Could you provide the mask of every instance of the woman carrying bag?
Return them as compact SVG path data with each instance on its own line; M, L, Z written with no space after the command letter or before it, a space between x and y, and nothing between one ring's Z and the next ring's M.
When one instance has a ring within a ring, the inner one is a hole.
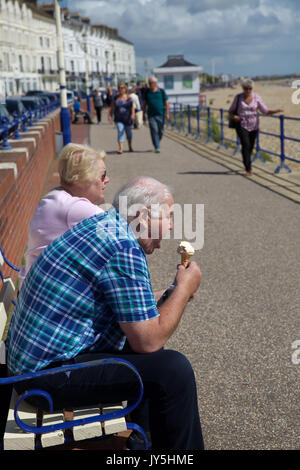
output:
M251 164L251 155L253 150L259 127L259 122L258 111L265 115L272 115L282 111L281 109L275 110L269 110L264 103L262 99L258 94L253 92L254 82L249 78L241 79L241 85L244 92L236 95L229 109L229 128L235 128L241 143L243 160L247 176L252 176L253 174Z
M112 119L112 115L114 115L114 121L117 127L118 135L118 140L119 148L117 152L119 154L123 154L124 140L124 133L126 133L128 143L129 151L133 153L132 144L132 126L135 116L135 111L133 106L133 102L128 93L127 87L124 83L120 83L118 89L119 93L112 102L108 114L108 119L111 123Z

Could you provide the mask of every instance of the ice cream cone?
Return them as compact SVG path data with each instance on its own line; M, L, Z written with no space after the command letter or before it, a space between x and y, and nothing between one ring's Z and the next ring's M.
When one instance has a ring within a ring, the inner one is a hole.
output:
M185 267L186 268L187 267L190 260L190 259L194 253L195 250L194 249L190 243L185 241L182 241L179 246L178 249L178 251L181 255L181 265Z
M186 268L192 255L190 255L186 253L182 253L181 256L181 265L185 267Z

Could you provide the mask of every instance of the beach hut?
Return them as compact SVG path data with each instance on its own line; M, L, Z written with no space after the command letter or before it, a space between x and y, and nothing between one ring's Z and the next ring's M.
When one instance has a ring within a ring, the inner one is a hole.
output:
M157 78L159 87L164 88L168 96L170 103L176 103L188 105L199 105L199 100L200 86L199 75L202 71L203 67L191 63L184 59L184 55L169 55L166 62L159 67L153 69L153 73Z

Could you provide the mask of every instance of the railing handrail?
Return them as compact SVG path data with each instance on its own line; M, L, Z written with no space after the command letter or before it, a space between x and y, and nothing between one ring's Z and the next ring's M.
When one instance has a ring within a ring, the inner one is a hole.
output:
M220 143L218 148L222 146L227 147L226 141L236 143L236 148L234 155L240 150L240 144L238 136L235 142L224 135L224 126L225 124L224 115L230 111L227 109L203 105L184 105L177 103L172 103L170 107L170 111L173 116L174 126L178 130L187 129L187 135L193 134L192 127L191 118L195 117L197 120L196 138L201 137L202 136L201 121L205 121L207 125L207 129L206 133L207 139L206 143L213 141L213 137L217 137ZM276 156L280 158L280 165L275 169L275 173L279 173L281 169L285 168L289 173L291 170L285 163L286 160L298 163L300 163L300 161L290 156L286 155L285 144L286 140L300 143L300 139L286 135L285 128L285 120L300 121L300 118L281 114L279 115L268 115L268 117L279 120L280 128L278 134L258 129L256 148L256 154L253 161L254 161L258 158L265 161L259 152L264 152ZM267 149L261 148L260 143L260 135L266 135L280 139L280 154ZM220 126L220 134L216 135L212 130L212 124L216 124ZM216 111L220 113L220 120L215 121L215 116L212 116L212 111ZM183 115L186 115L187 119L187 125L184 124ZM258 117L266 117L262 114L258 113ZM206 117L202 117L204 112ZM179 120L177 115L179 111ZM178 120L181 123L178 126ZM196 112L194 116L192 112Z

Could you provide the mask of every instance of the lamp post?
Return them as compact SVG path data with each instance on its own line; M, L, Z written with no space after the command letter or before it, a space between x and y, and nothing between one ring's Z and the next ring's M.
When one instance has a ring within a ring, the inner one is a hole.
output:
M90 100L89 96L90 92L89 85L89 68L88 53L87 38L87 34L84 32L82 35L83 41L83 45L85 57L85 81L86 89L87 109L89 113L90 111Z
M67 100L66 81L65 69L64 52L63 40L61 20L61 13L59 4L58 0L54 0L55 8L56 25L57 37L58 61L59 74L60 90L61 112L61 127L63 136L63 140L64 146L71 142L71 132L70 117Z

